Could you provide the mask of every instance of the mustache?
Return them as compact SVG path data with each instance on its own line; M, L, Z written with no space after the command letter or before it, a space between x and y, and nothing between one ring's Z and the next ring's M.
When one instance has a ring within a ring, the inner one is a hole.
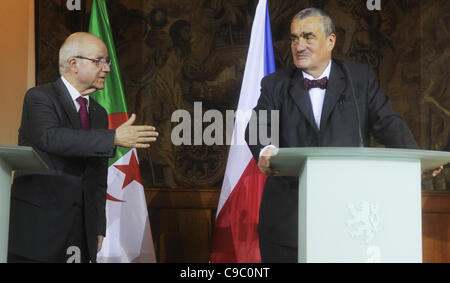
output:
M303 55L311 55L311 54L308 50L304 50L302 51L298 51L296 52L296 56Z

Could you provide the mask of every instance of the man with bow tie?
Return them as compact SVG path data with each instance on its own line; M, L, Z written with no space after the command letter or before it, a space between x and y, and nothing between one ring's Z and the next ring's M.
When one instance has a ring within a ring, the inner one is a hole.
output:
M295 15L291 23L291 49L294 65L267 76L261 81L261 94L255 110L279 110L279 125L266 125L269 127L279 127L279 147L355 147L368 145L370 132L381 143L387 147L398 148L418 148L414 138L404 121L392 108L388 98L382 93L374 73L369 66L360 63L339 61L331 58L336 39L335 27L332 20L324 11L310 7ZM258 230L260 238L261 257L263 262L297 262L298 220L298 179L294 177L280 177L272 176L277 172L270 168L270 153L276 146L250 145L250 148L261 171L268 176L261 201ZM269 116L266 121L272 121Z
M108 118L105 109L94 100L89 98L89 94L105 87L105 79L110 70L111 62L108 58L108 50L101 39L91 34L80 32L70 35L64 42L59 53L59 68L61 76L57 81L30 89L25 95L21 125L19 131L19 145L31 146L49 167L49 171L44 173L32 172L16 173L12 190L8 258L8 262L66 262L72 258L76 262L95 262L97 253L101 246L106 230L106 218L105 213L108 161L108 157L114 157L116 146L146 148L155 141L158 134L152 126L134 126L135 115L115 130L108 129Z

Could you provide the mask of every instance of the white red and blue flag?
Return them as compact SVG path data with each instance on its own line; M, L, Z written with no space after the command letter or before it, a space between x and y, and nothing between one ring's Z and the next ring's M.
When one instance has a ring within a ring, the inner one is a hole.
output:
M219 201L210 255L210 262L261 262L257 229L260 203L266 176L260 172L248 146L245 141L231 145ZM268 5L266 0L259 0L252 28L250 42L235 122L233 134L233 141L237 138L243 140L244 131L251 117L244 113L250 113L256 105L260 95L260 82L263 77L275 71L275 62L274 58Z

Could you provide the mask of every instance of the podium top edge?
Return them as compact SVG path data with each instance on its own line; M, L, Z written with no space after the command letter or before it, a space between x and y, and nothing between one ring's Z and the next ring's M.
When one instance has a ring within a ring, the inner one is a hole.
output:
M362 148L340 147L299 147L295 148L280 148L272 152L271 163L272 167L280 171L280 176L298 176L302 163L307 159L356 159L385 160L420 161L422 171L431 170L450 162L450 152L426 150L410 149L384 148L370 148L366 147Z
M6 145L0 145L0 150L1 152L14 150L15 151L22 151L31 152L33 151L32 147L26 146L7 145Z
M388 157L395 158L393 157L404 158L426 158L448 160L450 161L450 152L429 150L411 149L387 148L354 147L294 147L290 148L280 148L271 156L279 156L277 157L287 156L321 157L374 157Z
M0 159L2 159L2 163L7 165L9 170L28 171L47 171L48 167L39 155L34 151L32 147L24 146L20 146L0 145Z

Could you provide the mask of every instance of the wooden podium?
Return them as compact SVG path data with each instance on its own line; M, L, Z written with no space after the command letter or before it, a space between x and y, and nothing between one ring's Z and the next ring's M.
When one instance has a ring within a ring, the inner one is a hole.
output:
M450 152L418 150L374 148L324 148L281 148L271 157L271 166L280 171L280 176L299 176L299 221L298 262L422 262L421 187L421 172L433 169L450 162Z
M13 170L20 171L45 171L49 169L46 165L31 147L13 146L0 146L0 263L5 263L7 260L8 240L9 224L10 206L11 184L11 174Z

